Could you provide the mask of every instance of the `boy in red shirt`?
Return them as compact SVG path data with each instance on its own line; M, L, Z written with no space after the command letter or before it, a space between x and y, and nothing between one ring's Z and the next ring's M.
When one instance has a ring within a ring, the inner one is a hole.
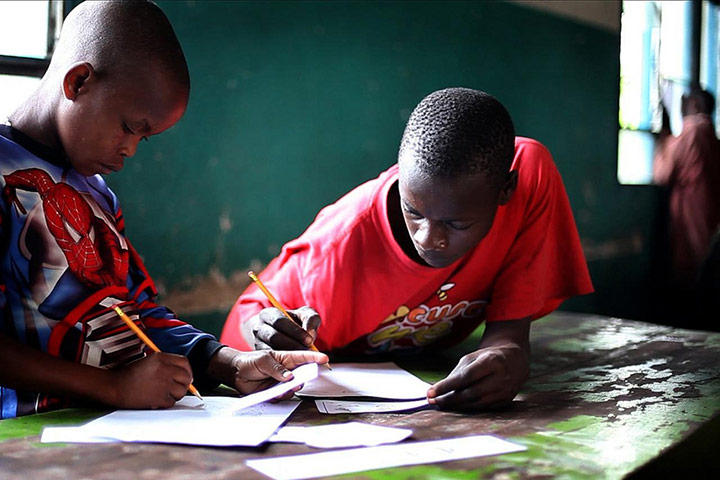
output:
M428 390L429 402L448 409L478 409L502 405L512 400L529 374L529 332L531 320L547 315L568 297L593 291L564 187L548 150L532 139L516 137L508 111L493 96L472 89L452 88L431 93L414 109L404 132L397 164L321 211L311 226L298 238L288 243L260 276L269 289L294 312L303 329L271 307L263 294L253 284L241 295L228 318L220 340L239 348L305 349L313 342L322 351L350 354L367 354L449 347L467 337L484 320L487 326L478 350L463 357L449 376Z

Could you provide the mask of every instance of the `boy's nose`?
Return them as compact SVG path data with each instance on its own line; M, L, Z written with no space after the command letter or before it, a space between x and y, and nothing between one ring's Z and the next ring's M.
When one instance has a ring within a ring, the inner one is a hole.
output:
M425 221L420 226L414 233L413 238L416 244L426 251L433 250L443 250L448 247L448 241L445 230L442 225L433 222Z
M139 140L132 139L128 139L121 148L120 153L122 156L127 158L132 157L135 155L139 142Z

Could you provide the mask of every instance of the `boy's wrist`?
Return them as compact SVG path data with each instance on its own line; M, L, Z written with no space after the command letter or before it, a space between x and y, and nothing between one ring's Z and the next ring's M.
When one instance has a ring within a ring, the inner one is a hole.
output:
M237 354L237 350L224 345L217 350L215 352L208 362L207 371L206 369L207 375L223 384L234 388L234 383L237 373L237 369L234 363L234 360Z
M77 383L77 388L80 390L77 396L88 399L92 401L111 406L120 406L122 395L119 379L118 371L87 365L83 365L85 371Z

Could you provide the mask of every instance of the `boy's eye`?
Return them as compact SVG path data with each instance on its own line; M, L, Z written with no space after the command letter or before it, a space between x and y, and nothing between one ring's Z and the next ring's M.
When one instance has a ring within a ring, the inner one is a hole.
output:
M122 128L125 133L130 134L134 134L134 133L130 128L124 121L122 124Z
M470 224L465 224L453 222L446 222L446 225L450 228L454 230L462 231L463 230L467 230L470 226Z
M422 215L415 211L407 209L408 208L403 208L404 214L411 218L418 219L422 218Z

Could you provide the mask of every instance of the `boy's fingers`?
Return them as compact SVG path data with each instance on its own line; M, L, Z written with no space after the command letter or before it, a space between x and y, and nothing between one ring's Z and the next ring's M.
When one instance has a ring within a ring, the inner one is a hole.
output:
M297 339L286 334L268 325L263 324L257 329L256 338L268 345L271 349L294 350L303 350L307 348L307 346ZM303 332L305 336L308 333Z
M175 382L170 389L170 395L175 401L179 400L185 396L188 390L189 381L187 384L179 383Z
M456 367L446 378L434 384L428 391L428 398L438 397L454 390L460 390L466 388L479 381L483 378L493 373L494 369L490 365L480 361L476 361L469 364Z
M276 348L285 349L305 349L312 343L313 337L297 323L301 321L294 312L288 312L291 316L295 316L293 320L287 318L280 310L273 308L267 308L261 311L260 318L262 322L258 328L258 332L265 325L283 334L287 337L296 341L298 345L279 343L278 344L265 341ZM279 336L279 342L285 342ZM269 335L267 329L264 334Z
M440 408L453 409L461 409L488 408L492 406L501 406L512 401L516 393L508 385L499 374L492 374L465 388L461 388L453 390L443 394L439 394L432 399L431 403L438 405Z
M307 306L303 306L293 312L297 315L306 331L310 332L314 340L317 331L321 323L321 318L319 314L312 308Z
M326 364L329 360L327 355L323 353L311 351L288 351L284 352L280 351L276 351L272 353L283 365L289 369L293 369L304 364L311 363Z
M254 360L255 366L260 373L279 381L284 381L291 378L291 373L281 362L277 360L273 354L275 352L267 352L267 354L260 356Z

